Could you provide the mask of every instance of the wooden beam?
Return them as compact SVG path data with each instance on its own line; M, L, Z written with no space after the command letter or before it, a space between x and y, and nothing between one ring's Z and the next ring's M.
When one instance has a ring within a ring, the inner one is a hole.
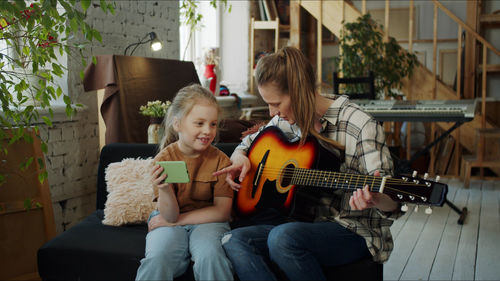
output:
M451 18L460 25L476 39L486 46L496 54L500 56L500 50L496 49L493 45L477 33L477 27L478 23L477 18L479 17L478 13L479 9L479 4L478 0L471 0L467 1L467 9L468 13L467 15L469 18L469 9L477 11L475 16L476 22L469 24L468 20L466 24L458 18L458 17L436 0L432 1L444 12ZM475 26L476 28L475 30L469 26ZM474 11L470 11L471 13L470 17L473 18L472 12Z
M408 49L408 53L413 53L413 36L414 14L414 0L410 0L409 7L409 32ZM410 160L411 156L411 129L412 125L411 122L407 122L407 127L406 148L406 156L407 160ZM408 92L407 95L408 100L412 100L412 88L410 87Z
M437 5L434 5L433 24L433 63L432 67L433 71L432 90L432 99L435 100L437 95L437 38L438 16L438 9ZM429 172L432 176L434 173L434 169L436 148L435 146L431 149L430 158ZM431 141L434 141L436 130L436 126L435 122L431 122Z
M458 40L457 45L457 61L456 90L456 94L459 100L462 98L461 92L462 84L461 70L462 66L461 54L462 46L462 27L458 24L458 31L457 36ZM462 151L461 138L460 130L455 130L454 135L457 142L455 148L454 152L455 156L454 175L460 175L460 163Z
M480 16L480 22L483 23L489 24L500 23L500 14L483 14L481 15Z
M301 33L300 28L301 24L300 7L300 1L291 1L290 4L290 45L299 49L300 49L301 43L301 37L300 33Z
M487 64L485 70L486 68L486 72L500 72L500 64ZM484 64L479 64L479 67L478 67L482 72L484 68L483 65Z
M475 77L476 55L476 41L472 34L467 28L467 31L465 39L465 54L464 77L464 98L469 99L474 98L475 94L474 92L475 86ZM474 33L477 29L478 1L476 0L468 0L467 3L467 11L466 22L468 26L472 26Z

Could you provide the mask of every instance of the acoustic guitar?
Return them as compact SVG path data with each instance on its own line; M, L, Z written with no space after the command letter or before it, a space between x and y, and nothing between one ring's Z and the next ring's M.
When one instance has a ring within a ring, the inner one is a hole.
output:
M241 183L241 188L236 196L236 209L240 215L249 216L256 212L259 208L274 208L286 212L291 208L296 187L310 187L334 189L343 189L347 191L353 191L369 184L371 192L378 192L386 194L396 201L433 206L442 206L446 199L448 189L447 185L433 181L412 176L402 176L398 177L365 175L342 173L335 171L321 170L321 167L316 167L320 145L316 139L310 136L302 146L298 142L289 142L285 135L278 127L270 126L261 131L257 136L250 147L247 155L251 163L251 169Z

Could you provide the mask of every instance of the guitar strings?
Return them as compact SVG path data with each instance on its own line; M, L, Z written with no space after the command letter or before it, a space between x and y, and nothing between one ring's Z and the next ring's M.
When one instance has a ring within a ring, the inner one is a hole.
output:
M301 179L312 179L306 181L317 180L324 180L325 178L340 179L346 179L350 177L352 183L352 178L359 180L359 178L363 178L372 180L372 181L380 183L382 181L382 177L378 176L368 175L352 174L337 172L328 171L324 171L316 170L318 171L308 172L312 170L301 168L287 168L283 169L279 168L265 167L261 174L272 175L276 175L280 174L286 177L296 178ZM405 181L401 179L396 178L386 177L386 183L397 183L402 185L427 187L427 185L418 183ZM299 171L298 173L295 171ZM281 173L279 172L284 171Z
M349 184L354 185L361 185L360 179L364 181L362 186L369 185L371 186L371 190L377 192L381 189L376 186L382 184L382 178L378 176L353 174L328 171L314 170L292 167L294 168L281 168L265 167L260 175L275 176L281 174L285 179L289 179L291 185L302 185L307 184L320 187L341 188L341 189L354 190L358 187L350 187ZM401 186L424 187L429 187L426 185L413 182L408 182L401 179L391 178L386 178L386 184L396 183ZM420 197L422 198L423 196L398 189L393 188L389 186L384 186L384 193L396 195L401 193L409 196ZM333 179L338 181L333 182L331 180ZM326 181L330 178L330 182Z

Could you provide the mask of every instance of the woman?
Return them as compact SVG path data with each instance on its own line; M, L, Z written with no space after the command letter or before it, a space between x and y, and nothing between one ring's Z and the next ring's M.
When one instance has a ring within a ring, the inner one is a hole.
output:
M339 190L330 193L325 190L303 191L296 195L301 197L296 209L301 210L301 216L286 217L270 210L263 210L252 219L253 225L234 229L222 238L223 246L240 280L271 280L276 278L272 265L276 264L291 280L325 280L321 267L346 264L370 256L377 262L386 262L394 245L389 228L393 219L401 215L398 204L385 194L369 192L369 186L361 190L351 191ZM340 160L340 172L379 176L392 174L393 166L382 128L373 118L343 96L332 100L320 95L317 90L316 79L312 66L297 48L285 47L276 53L259 59L255 73L260 95L268 105L272 119L266 126L278 126L291 142L297 141L304 142L311 135ZM248 149L258 132L244 138L231 157L232 165L219 171L215 175L227 173L226 180L233 189L238 191L241 186L234 179L243 180L250 168L250 162L247 156Z

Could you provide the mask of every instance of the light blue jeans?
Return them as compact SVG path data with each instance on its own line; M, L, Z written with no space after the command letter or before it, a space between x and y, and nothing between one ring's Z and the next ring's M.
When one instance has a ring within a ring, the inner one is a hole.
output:
M146 242L145 257L141 260L141 264L137 272L136 280L170 280L183 274L187 269L190 264L190 260L194 261L193 269L194 275L196 280L233 280L232 266L225 253L221 245L221 238L224 233L230 230L229 223L208 223L203 224L168 227L159 227L148 233L146 237ZM158 210L152 212L147 222L154 216L159 214Z

